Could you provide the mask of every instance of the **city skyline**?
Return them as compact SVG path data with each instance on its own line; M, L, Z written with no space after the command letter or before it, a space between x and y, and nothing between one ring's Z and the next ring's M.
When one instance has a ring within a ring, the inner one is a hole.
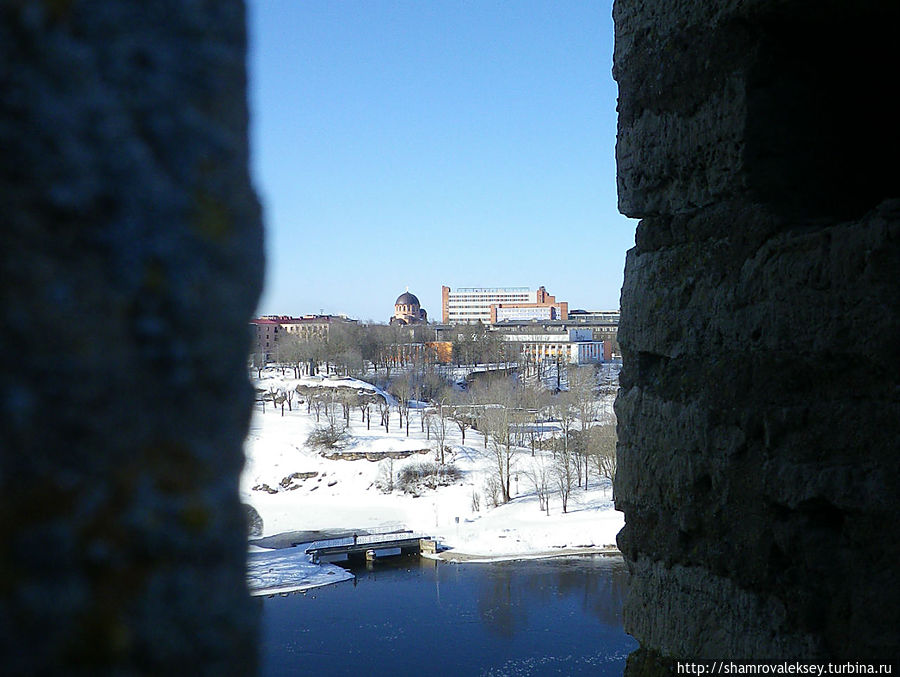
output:
M335 313L323 308L316 310L309 310L297 313L275 312L261 312L254 315L254 322L258 320L329 318L342 318L350 321L377 324L390 324L396 312L386 319L372 317L362 318L344 313ZM498 309L498 320L488 318L478 321L491 325L505 321L535 320L540 321L566 321L569 310L569 303L564 301L555 302L555 297L549 296L550 301L546 303L547 307L564 307L566 316L559 316L558 312L549 314L545 317L500 317L503 308L523 305L529 308L541 304L529 303L487 303ZM425 324L457 324L466 322L457 318L444 321L445 305L443 301L435 309L435 313L421 321ZM570 309L576 313L619 313L619 308L581 307ZM537 289L530 289L526 287L512 288L493 288L499 291L516 290L533 296L540 293L547 293L545 287L541 286ZM395 312L397 303L412 293L418 300L417 295L407 287L390 306ZM453 290L455 293L487 290L487 288L465 288L461 287ZM429 311L424 305L419 305L422 310ZM442 287L443 290L451 291L449 287ZM469 323L476 322L471 319Z
M596 3L448 4L439 6L410 3L299 3L253 0L248 4L252 175L262 203L266 229L267 283L256 313L302 315L323 312L382 322L390 316L394 300L408 287L432 315L440 311L442 286L546 286L575 309L618 308L625 252L633 243L635 222L617 214L614 158L616 86L611 77L612 43L611 0Z

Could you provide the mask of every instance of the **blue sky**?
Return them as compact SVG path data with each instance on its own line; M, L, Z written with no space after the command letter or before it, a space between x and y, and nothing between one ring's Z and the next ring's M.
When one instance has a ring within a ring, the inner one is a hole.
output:
M264 209L267 261L266 287L258 309L263 314L345 313L363 320L387 321L395 300L408 286L435 320L440 320L440 286L542 286L572 308L603 309L618 307L625 251L633 245L635 222L620 215L616 206L614 154L617 88L610 75L613 43L611 0L588 2L403 2L315 0L250 0L248 4L252 174Z

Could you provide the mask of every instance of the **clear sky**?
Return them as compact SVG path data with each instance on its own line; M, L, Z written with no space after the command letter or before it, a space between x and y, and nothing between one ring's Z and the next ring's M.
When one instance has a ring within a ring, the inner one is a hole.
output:
M635 223L617 212L614 155L617 88L610 74L613 47L612 0L571 2L429 1L250 0L248 4L252 173L264 209L267 261L266 287L258 309L261 314L345 313L362 320L388 321L396 297L410 287L434 320L440 320L440 287L543 286L571 308L617 309L626 250L633 245Z

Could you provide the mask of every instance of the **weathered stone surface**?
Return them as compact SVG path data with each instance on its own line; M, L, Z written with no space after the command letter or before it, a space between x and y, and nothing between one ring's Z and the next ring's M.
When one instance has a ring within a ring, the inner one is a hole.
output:
M859 216L888 194L900 177L894 158L900 149L896 133L890 133L897 111L884 82L887 65L896 58L890 51L898 13L896 3L862 0L849 7L842 1L727 0L720 2L617 0L614 6L616 41L613 70L620 87L617 152L620 211L634 217L680 214L743 194L784 214L849 218Z
M900 505L900 474L895 458L900 431L900 299L896 277L900 264L900 196L896 158L898 133L878 75L897 60L885 31L900 19L900 6L871 2L677 2L617 0L616 73L620 88L618 149L620 206L627 215L643 217L627 259L619 335L624 361L617 407L620 429L617 504L627 518L618 542L635 575L625 625L648 649L673 657L877 660L900 654L894 628L900 626L900 544L890 524ZM854 82L860 98L834 96L834 77Z
M0 372L0 486L5 504L0 519L0 634L5 674L246 674L254 670L256 614L244 582L246 523L236 490L252 394L246 378L247 324L258 296L262 270L260 214L248 177L244 10L241 1L127 3L114 0L43 2L23 0L0 6L0 211L2 215L0 344L7 364Z
M817 639L809 634L799 633L788 621L788 613L783 602L776 597L749 593L727 578L716 576L703 567L687 567L677 564L670 566L643 558L634 562L632 568L632 599L640 599L648 612L631 614L630 631L662 654L668 656L696 656L696 646L718 647L718 653L700 654L703 659L725 659L750 656L759 661L813 656L818 653ZM672 633L672 625L694 629L692 633Z
M264 530L264 524L262 519L257 510L252 506L248 504L244 504L244 508L248 526L248 535L251 537L261 537Z

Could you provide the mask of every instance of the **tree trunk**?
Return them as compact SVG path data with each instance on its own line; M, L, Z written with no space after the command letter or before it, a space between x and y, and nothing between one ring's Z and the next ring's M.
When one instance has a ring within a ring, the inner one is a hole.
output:
M505 471L506 475L505 492L507 498L507 502L511 499L510 482L510 460L511 452L509 444L507 442L505 463L506 465Z

